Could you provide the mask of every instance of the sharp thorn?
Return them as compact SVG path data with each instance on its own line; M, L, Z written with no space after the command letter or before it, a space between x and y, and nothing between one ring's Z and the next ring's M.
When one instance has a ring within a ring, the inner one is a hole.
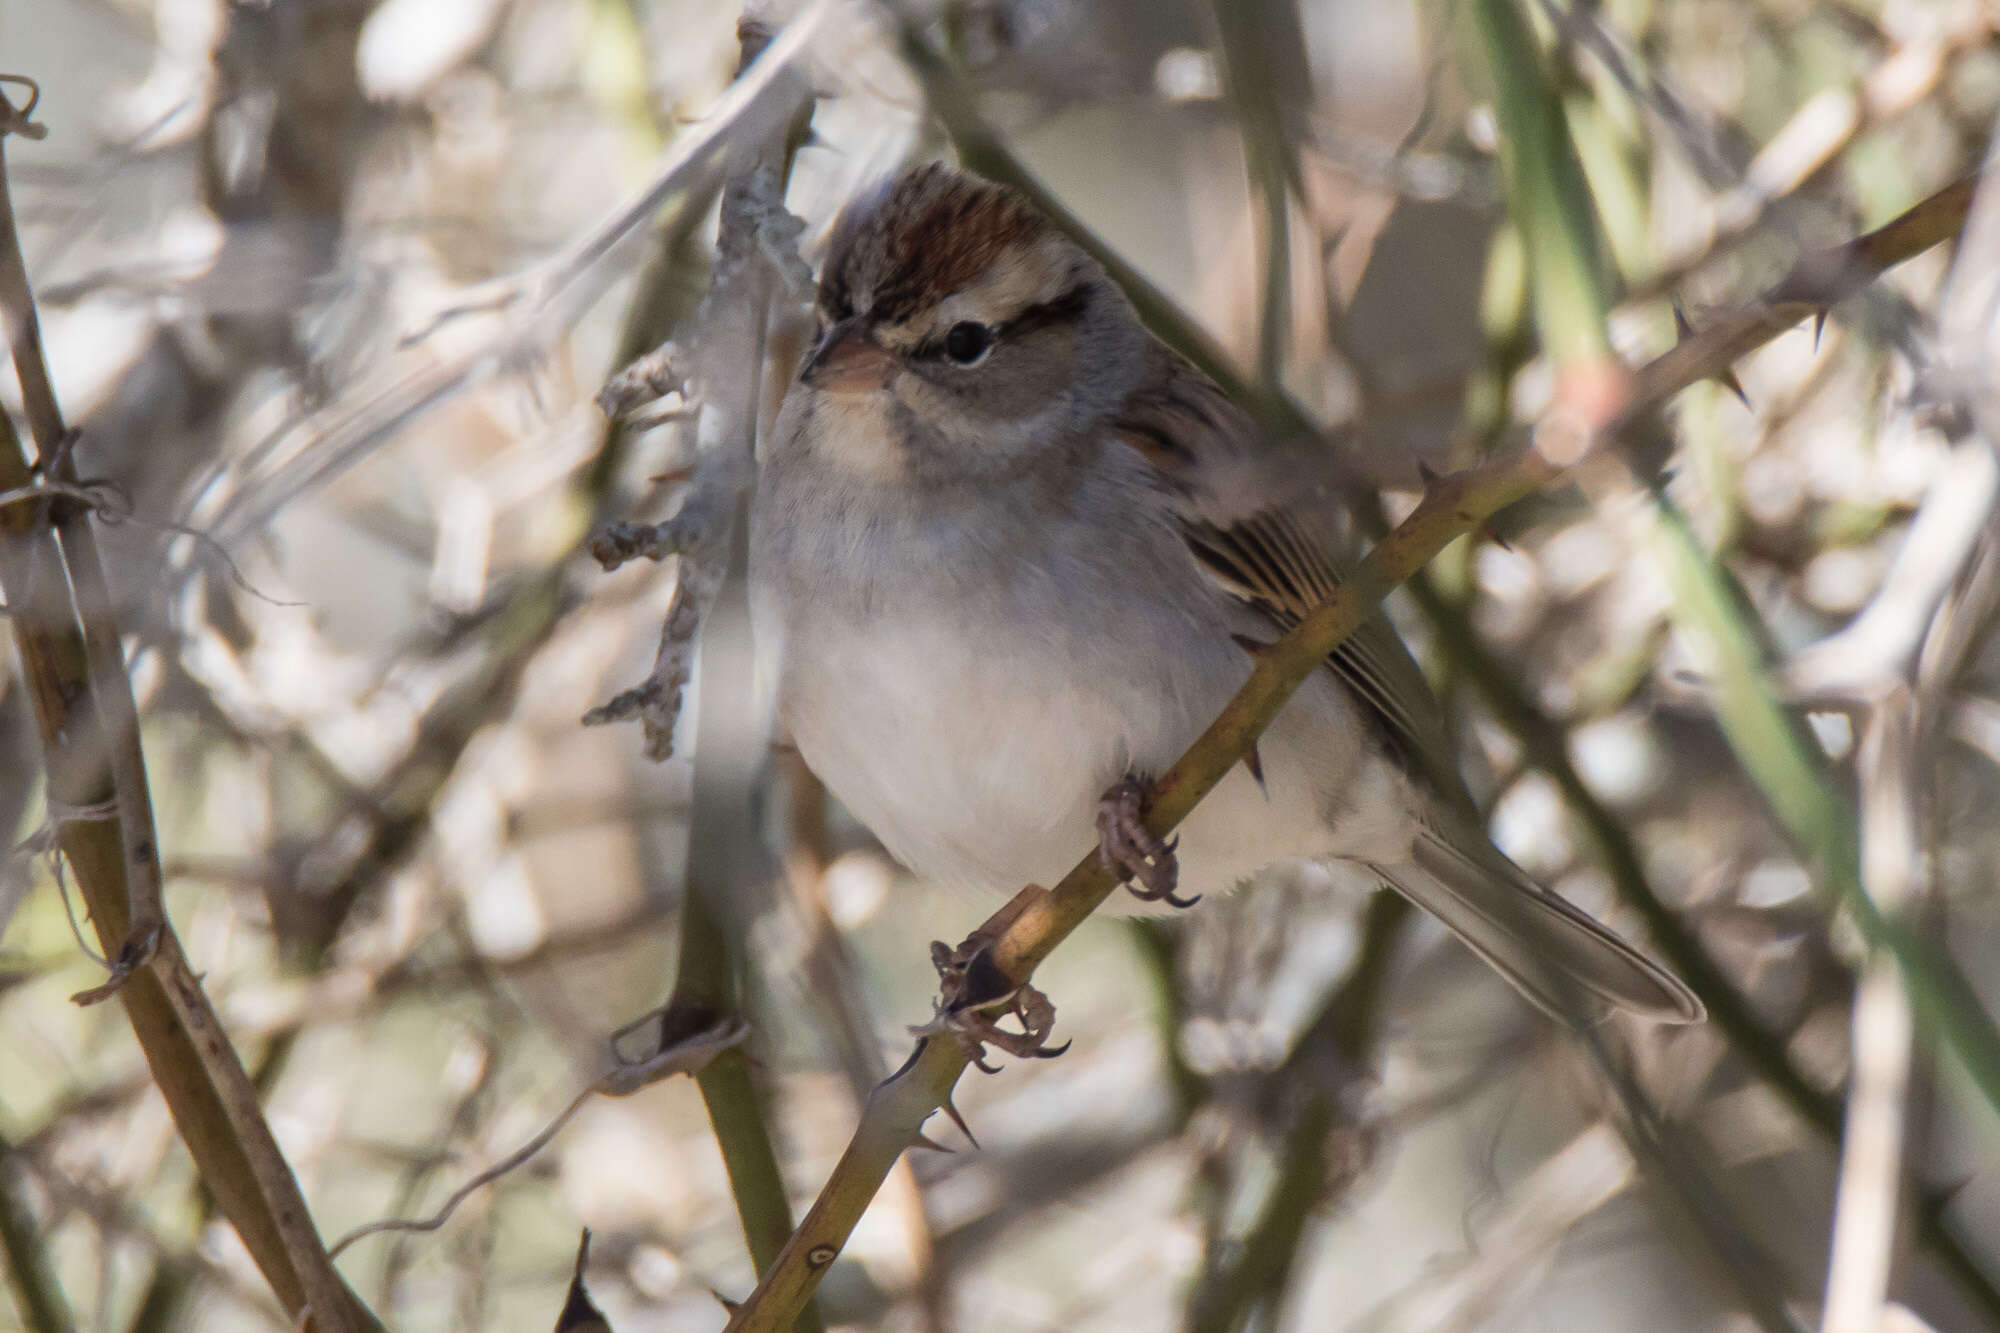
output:
M1243 758L1243 762L1261 791L1268 796L1260 755L1254 740Z
M1261 658L1269 652L1273 645L1256 639L1246 635L1232 634L1231 639L1254 658Z
M951 1098L947 1097L942 1103L940 1108L972 1145L978 1150L981 1146Z
M1693 328L1680 304L1676 302L1673 306L1673 316L1675 325L1677 345L1686 341L1694 335Z
M931 1139L920 1131L912 1135L912 1140L909 1146L913 1149L926 1149L937 1152L949 1154L955 1151Z
M1715 378L1731 391L1747 410L1754 410L1751 401L1733 371L1726 367L1717 374Z
M917 1041L912 1052L902 1065L884 1079L876 1087L886 1088L910 1072L921 1058L929 1039L925 1037Z
M1416 465L1420 478L1427 492L1443 480L1442 476L1423 460L1418 460Z
M1073 1044L1073 1040L1064 1042L1060 1047L1050 1048L1044 1047L1031 1052L1032 1058L1045 1060L1057 1058L1069 1051Z
M1814 317L1813 340L1813 348L1816 353L1819 349L1822 334L1829 315L1829 309L1824 306L1815 311Z
M1483 538L1507 553L1512 554L1514 549L1511 545L1499 532L1489 525L1482 525L1480 532Z

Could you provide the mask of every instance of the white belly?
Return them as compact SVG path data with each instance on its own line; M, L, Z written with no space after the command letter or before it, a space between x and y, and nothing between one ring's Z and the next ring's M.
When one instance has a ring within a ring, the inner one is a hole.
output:
M1127 773L1155 774L1174 762L1215 716L1249 673L1249 660L1231 643L1148 642L1144 626L1097 638L1086 648L1012 640L991 628L880 621L865 625L791 627L781 692L783 716L806 762L899 859L922 875L1008 893L1027 883L1053 884L1095 846L1095 810L1100 793ZM1350 704L1323 673L1308 683L1260 742L1263 788L1238 764L1182 827L1182 890L1195 893L1223 891L1273 861L1302 858L1405 859L1414 831L1400 773L1361 742ZM1092 654L1108 643L1116 660L1094 661Z

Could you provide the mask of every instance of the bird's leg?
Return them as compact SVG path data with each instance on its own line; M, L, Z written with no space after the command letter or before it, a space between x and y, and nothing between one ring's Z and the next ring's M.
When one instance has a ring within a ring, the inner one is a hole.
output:
M1099 836L1099 859L1105 869L1118 876L1134 896L1146 902L1163 901L1176 908L1191 907L1200 896L1184 898L1175 895L1179 867L1174 855L1178 839L1162 840L1145 827L1143 818L1149 795L1139 777L1129 774L1106 791L1097 804L1096 825Z

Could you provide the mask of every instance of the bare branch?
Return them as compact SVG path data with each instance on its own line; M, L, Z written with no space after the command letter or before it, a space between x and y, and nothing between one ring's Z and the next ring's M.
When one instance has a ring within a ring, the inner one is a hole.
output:
M613 1041L614 1068L574 1095L567 1105L526 1143L456 1189L436 1211L426 1217L384 1219L357 1227L342 1236L328 1251L335 1258L358 1240L383 1233L428 1233L441 1229L462 1204L479 1190L526 1164L560 1132L577 1111L594 1096L623 1097L677 1074L697 1074L721 1053L737 1048L748 1036L748 1026L732 1018L634 1061L624 1058ZM658 1022L659 1010L620 1030Z
M136 706L88 507L58 495L29 506L17 503L0 512L0 579L15 602L14 630L31 688L53 795L70 809L111 805L111 818L55 820L57 837L78 880L113 968L109 983L78 998L86 1002L119 993L178 1128L212 1190L289 1312L297 1317L310 1310L320 1330L375 1328L374 1318L346 1288L321 1245L296 1181L263 1116L260 1101L163 912L157 838ZM19 242L4 158L0 154L0 305L42 467L52 484L75 485L70 440L42 353L38 318ZM0 414L0 490L20 491L37 485L4 414ZM27 113L10 107L0 131L21 128Z
M401 428L464 387L534 363L616 280L620 266L608 263L671 199L696 197L730 143L755 141L789 113L791 67L805 56L832 7L831 0L815 0L771 42L764 58L734 83L697 127L675 140L655 164L645 185L596 224L544 261L469 298L462 307L505 311L498 328L472 347L436 365L404 373L352 406L339 405L293 426L287 433L292 447L220 503L207 525L217 540L231 547L264 528L281 508L351 468Z

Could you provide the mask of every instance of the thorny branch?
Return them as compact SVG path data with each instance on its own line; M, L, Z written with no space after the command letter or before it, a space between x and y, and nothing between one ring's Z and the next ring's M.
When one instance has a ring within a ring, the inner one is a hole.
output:
M203 1176L290 1314L322 1330L370 1328L376 1322L334 1272L288 1165L264 1120L259 1099L164 914L157 838L134 697L88 506L61 495L23 495L0 515L0 583L7 587L16 637L42 737L56 840L74 870L113 968L107 984L78 998L86 1003L115 994L123 1001L150 1067ZM0 415L0 492L77 485L70 442L41 347L38 317L19 242L4 160L5 134L31 130L26 110L0 101L0 307L43 475L39 483L20 450L11 421Z

